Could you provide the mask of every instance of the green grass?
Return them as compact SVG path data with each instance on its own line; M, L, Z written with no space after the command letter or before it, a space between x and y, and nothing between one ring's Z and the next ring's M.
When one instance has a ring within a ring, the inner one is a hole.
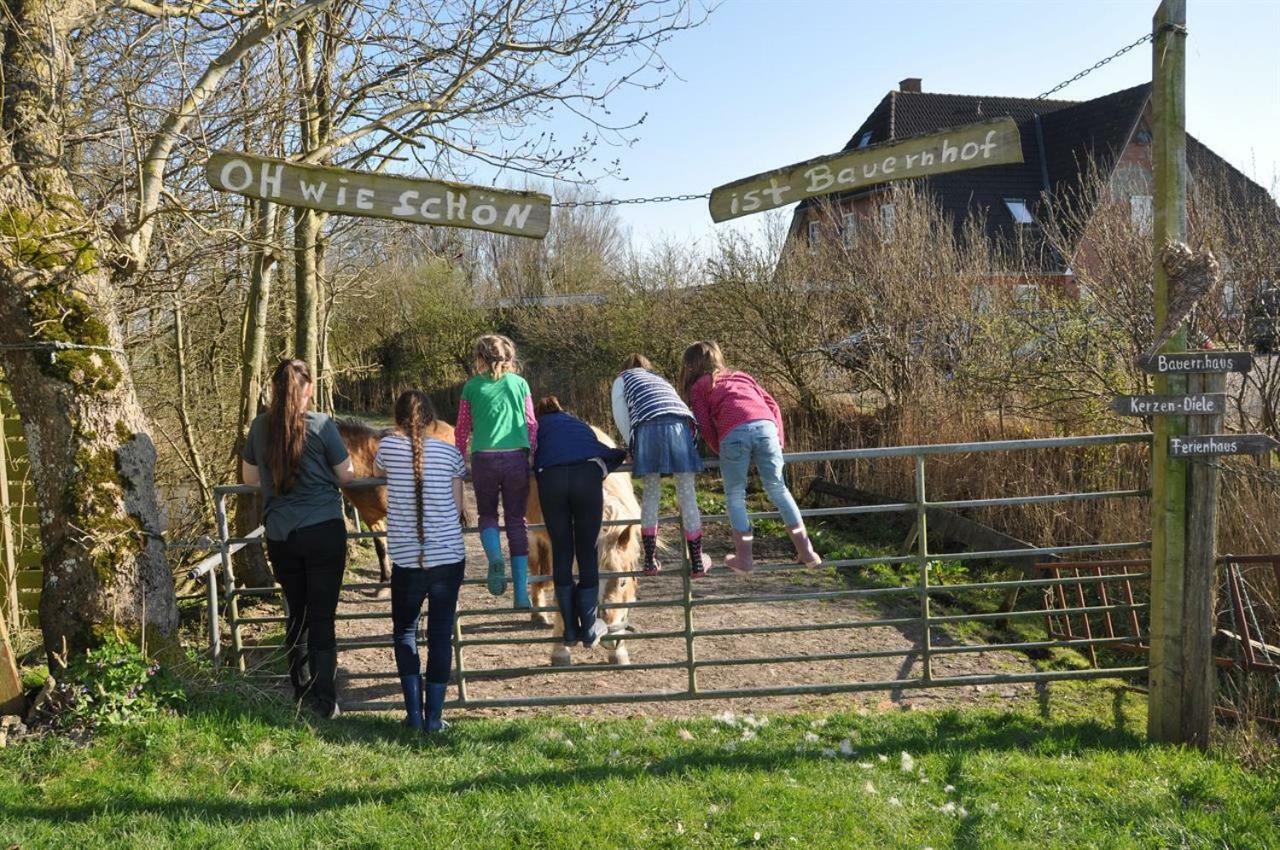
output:
M1229 754L1207 755L1143 742L1143 696L1105 685L1052 686L1039 700L995 710L772 716L759 728L707 718L687 721L527 719L458 721L440 744L425 744L389 718L362 716L312 726L273 700L229 688L192 698L186 713L103 734L86 748L53 738L0 750L0 838L22 847L456 847L460 848L871 847L1280 847L1280 773L1246 770ZM904 772L903 752L915 763Z

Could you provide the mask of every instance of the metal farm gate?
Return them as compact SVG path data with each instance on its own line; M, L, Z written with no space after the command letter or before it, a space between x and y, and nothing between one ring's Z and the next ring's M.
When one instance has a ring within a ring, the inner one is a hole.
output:
M1040 572L1029 566L1020 579L940 584L932 575L935 561L1027 561L1147 551L1150 542L1138 539L1070 545L944 553L930 551L927 529L930 512L1149 499L1147 488L1019 495L996 498L929 501L928 462L962 455L968 463L996 453L1072 450L1088 452L1090 463L1126 463L1146 469L1149 433L805 452L786 455L789 464L832 464L893 460L914 470L911 501L803 509L806 518L886 514L908 515L916 524L911 552L827 561L823 565L845 571L880 565L907 565L916 578L913 584L783 593L717 594L718 583L737 576L720 567L695 583L689 579L687 556L661 575L680 578L681 593L667 598L644 598L647 580L641 572L601 572L602 585L612 577L631 576L639 579L640 598L623 606L632 610L677 609L683 627L618 634L627 642L669 642L683 647L676 658L621 666L608 664L541 665L482 667L468 661L477 647L555 643L549 633L496 634L469 628L468 621L496 615L527 619L530 612L509 607L509 597L493 599L490 606L470 607L461 602L454 633L456 696L448 705L457 709L719 699L883 691L1146 675L1145 659L1128 658L1128 666L1014 672L992 669L958 675L935 670L957 654L1005 651L1022 653L1068 647L1094 654L1097 648L1133 641L1126 635L1046 633L1043 639L991 644L956 640L949 633L971 622L1026 620L1042 624L1047 612L1037 605L980 613L936 614L932 609L940 593L952 599L970 592L995 591L1012 600L1023 590L1032 602L1056 592L1065 603L1053 613L1060 618L1102 616L1128 622L1146 610L1145 593L1135 602L1131 587L1149 580L1145 572L1088 570ZM277 597L278 587L237 587L231 555L244 546L261 544L261 527L246 539L229 536L226 498L252 493L257 488L235 485L215 488L219 551L196 567L192 575L208 577L209 638L214 659L251 673L260 667L258 652L281 653L282 643L256 644L244 641L245 627L284 623L284 616L242 616L241 601L253 597ZM705 641L749 635L779 636L823 630L851 631L890 626L911 637L909 646L820 653L711 657L698 650ZM476 697L472 685L497 678L516 683L527 677L568 673L610 674L624 684L629 672L648 670L683 671L681 687L637 691L611 687L588 693ZM849 676L839 681L788 682L780 671L799 662L835 662L851 673L861 661L899 657L905 660L897 676L868 681ZM712 607L761 604L795 606L793 622L760 626L747 621L728 627L699 627L699 614ZM381 619L389 622L382 638L339 639L339 653L381 647L386 649L386 668L346 678L395 679L389 632L390 604L385 602L378 611L338 612L337 620ZM806 622L804 611L831 600L871 600L872 617ZM757 670L756 685L710 688L699 682L699 671L733 666ZM1080 591L1083 582L1094 588L1121 582L1130 592L1087 601ZM399 702L383 700L343 701L345 710L385 710L399 707ZM794 564L759 564L754 575L768 575L806 569ZM351 582L343 591L370 592L385 587L377 582ZM706 515L703 524L728 523L725 515ZM755 513L752 520L777 519L777 513ZM351 533L352 540L376 536L374 532ZM378 480L365 479L354 486L377 486ZM638 517L609 524L636 525ZM466 580L466 585L483 585L483 578ZM230 647L223 645L223 619ZM1026 489L1036 489L1032 475Z

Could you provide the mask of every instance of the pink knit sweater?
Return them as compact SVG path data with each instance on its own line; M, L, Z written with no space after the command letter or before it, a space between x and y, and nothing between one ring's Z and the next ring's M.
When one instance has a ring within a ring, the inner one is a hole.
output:
M751 376L743 372L727 371L714 375L704 375L695 382L690 391L690 405L702 434L709 448L718 455L721 440L738 425L761 420L773 421L776 425L780 444L785 447L784 429L780 410L774 398Z

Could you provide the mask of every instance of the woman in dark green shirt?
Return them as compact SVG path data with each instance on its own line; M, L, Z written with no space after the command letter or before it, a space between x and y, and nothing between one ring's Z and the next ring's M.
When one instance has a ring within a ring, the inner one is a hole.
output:
M346 530L339 487L354 478L354 468L334 422L326 415L309 411L313 388L310 372L304 360L281 361L272 376L272 399L268 410L253 420L242 456L242 479L248 485L261 485L267 554L277 581L282 587L288 610L286 638L290 677L298 699L308 698L318 714L329 719L339 715L336 691L336 644L334 619L346 561Z

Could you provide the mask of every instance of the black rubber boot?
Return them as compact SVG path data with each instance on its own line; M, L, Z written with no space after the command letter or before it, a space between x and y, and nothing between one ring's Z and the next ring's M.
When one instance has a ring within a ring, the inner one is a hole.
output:
M599 587L584 588L579 587L576 591L576 600L580 625L580 630L578 636L584 648L592 649L598 646L602 638L608 634L608 628L602 620L598 619L598 597Z
M341 714L337 700L336 683L337 655L336 650L311 650L310 660L313 676L310 693L312 708L324 719L334 719Z
M557 603L564 625L563 645L570 646L576 644L580 638L578 614L575 602L575 590L573 584L564 586L556 586L554 590Z
M313 682L307 647L303 644L290 647L288 654L289 660L289 676L294 692L294 701L300 702L309 695Z

